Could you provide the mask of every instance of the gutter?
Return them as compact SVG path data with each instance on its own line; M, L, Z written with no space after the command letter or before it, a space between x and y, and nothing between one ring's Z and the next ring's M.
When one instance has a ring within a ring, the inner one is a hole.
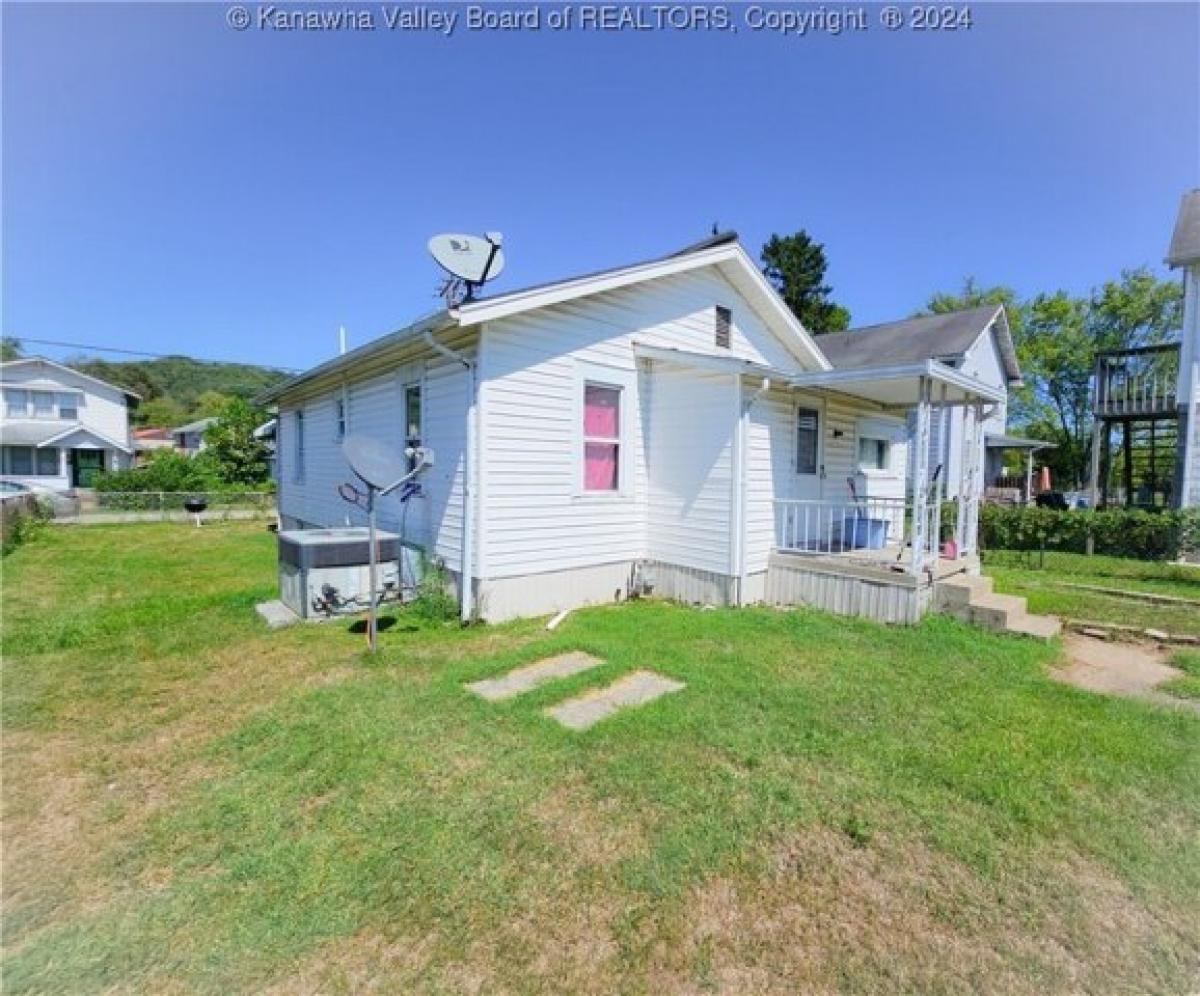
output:
M475 611L473 584L474 579L475 487L476 463L475 458L477 434L478 404L478 372L477 363L436 340L433 328L427 327L422 332L425 343L434 351L452 362L460 364L468 371L470 384L463 463L463 527L460 552L460 621L465 624L472 622Z

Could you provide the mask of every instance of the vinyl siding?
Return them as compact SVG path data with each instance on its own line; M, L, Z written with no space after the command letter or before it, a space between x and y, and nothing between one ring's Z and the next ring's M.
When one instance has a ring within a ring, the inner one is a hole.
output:
M767 569L768 559L775 545L775 500L805 499L845 505L851 502L847 478L857 472L857 437L860 418L880 418L880 407L837 395L815 396L774 389L751 403L754 392L748 385L744 390L749 409L747 419L745 489L745 571L750 575ZM796 473L796 406L815 408L822 412L820 461L824 471L819 494L800 493ZM870 482L871 495L901 497L907 468L906 446L897 443L892 452L894 480L875 478Z
M435 465L421 475L422 496L411 500L406 509L396 496L384 496L378 503L379 528L403 533L405 540L443 559L451 570L459 570L463 514L463 466L470 376L464 367L443 357L395 365L384 373L346 383L348 433L362 433L390 442L401 452L405 444L403 390L411 383L422 384L422 443L434 449ZM342 454L341 441L337 438L336 403L343 391L340 387L299 401L287 399L280 404L277 447L280 514L316 526L365 525L366 514L342 500L336 489L344 482L356 480ZM304 411L305 457L302 479L297 478L295 431L295 414Z
M33 390L55 390L75 392L81 395L77 418L81 425L125 446L130 447L129 412L124 394L119 389L102 386L81 377L73 377L67 372L39 363L28 363L17 366L3 365L0 369L0 378L5 386L19 389L28 382L40 382ZM40 386L44 382L52 382L57 386L53 388ZM0 421L5 420L4 409L0 406ZM128 462L122 453L122 467ZM62 422L64 427L70 423Z
M795 370L796 362L735 289L713 269L663 279L489 323L484 330L481 357L482 448L481 571L483 577L509 577L647 557L647 486L644 424L653 392L646 396L651 376L637 371L633 342L734 356ZM580 439L577 394L583 371L592 366L610 369L628 380L625 434L627 489L621 497L579 494ZM715 346L715 304L724 304L733 310L729 349ZM719 411L725 437L731 435L735 417L731 376L724 377L729 389ZM718 555L710 548L697 557L707 565ZM729 570L728 546L719 568ZM695 424L680 427L696 432Z
M656 362L649 397L647 424L649 483L647 501L647 556L654 561L731 575L734 466L734 428L739 399L737 379L729 374L707 374Z

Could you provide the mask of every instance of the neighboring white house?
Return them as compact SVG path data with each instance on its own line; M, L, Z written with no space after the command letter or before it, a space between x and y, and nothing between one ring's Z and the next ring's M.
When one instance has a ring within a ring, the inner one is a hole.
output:
M1007 390L1021 385L1021 376L1005 309L996 304L961 311L924 316L818 337L817 343L835 368L851 369L932 359L957 369L1001 393L1005 398L984 408L982 427L983 462L985 487L1002 477L1004 449L1019 448L1024 441L1007 435ZM974 429L975 409L968 406L942 409L931 428L930 466L942 468L937 481L943 497L957 499L961 481L964 440L980 445ZM915 431L915 417L910 413L907 429L910 441ZM907 491L913 488L910 473ZM1035 448L1046 445L1030 441Z
M651 261L461 304L428 317L274 387L258 400L278 405L279 507L285 529L362 523L362 513L341 500L336 488L352 476L340 450L346 433L364 433L395 444L431 446L435 464L422 475L422 495L405 505L391 497L380 500L380 524L446 564L459 586L463 615L495 620L616 599L649 587L665 596L727 604L788 600L799 585L809 603L909 622L926 609L938 561L938 507L923 496L931 467L917 448L914 497L906 503L906 416L913 409L926 455L937 406L1002 406L1005 388L932 358L837 370L771 287L732 233ZM970 484L960 491L959 558L974 550L981 467L960 467Z
M129 426L129 408L139 400L136 394L43 358L28 358L0 363L0 386L3 392L3 409L0 413L0 475L7 479L59 490L88 487L96 472L126 468L131 464L132 450Z
M204 435L207 430L220 420L216 417L206 417L171 430L171 434L176 450L189 455L194 455L205 448Z
M1177 505L1186 508L1200 508L1200 188L1186 193L1181 203L1166 262L1173 269L1183 269L1184 311L1175 399L1178 413L1178 445L1175 494Z

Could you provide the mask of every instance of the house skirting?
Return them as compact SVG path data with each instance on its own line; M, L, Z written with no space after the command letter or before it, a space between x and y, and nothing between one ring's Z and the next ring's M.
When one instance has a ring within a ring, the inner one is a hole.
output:
M804 605L841 615L861 617L884 623L915 624L931 604L932 586L927 580L878 568L841 562L833 563L795 554L774 554L770 558L766 583L766 602L776 605Z
M606 564L506 578L477 579L475 588L477 612L480 618L492 623L518 618L545 615L565 609L623 601L628 595L634 562L626 560Z

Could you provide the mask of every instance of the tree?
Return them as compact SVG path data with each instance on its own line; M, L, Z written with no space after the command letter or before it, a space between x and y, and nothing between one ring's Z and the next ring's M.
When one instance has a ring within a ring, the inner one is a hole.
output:
M1119 280L1109 281L1086 296L1074 296L1063 290L1039 294L1023 303L1011 289L1000 286L985 288L969 278L957 294L933 294L928 305L928 312L945 312L992 302L1006 305L1025 386L1010 394L1009 422L1027 435L1055 443L1055 449L1040 453L1062 486L1081 486L1087 477L1090 458L1092 376L1098 351L1158 343L1169 339L1182 323L1182 289L1176 281L1162 281L1145 269L1124 270Z
M266 482L269 477L269 452L265 442L254 437L254 430L266 420L266 415L239 397L230 401L221 413L218 421L204 433L206 448L202 455L212 460L221 478L229 484L256 485Z
M168 428L178 427L188 421L188 413L186 409L171 397L156 397L145 401L140 404L135 413L135 420L137 425Z
M196 419L216 416L220 416L234 398L215 390L206 390L197 397L192 414Z
M0 361L8 361L18 359L24 357L24 350L21 341L17 338L9 336L4 336L0 338Z
M760 253L764 275L780 294L790 309L809 332L816 334L843 331L849 327L850 315L848 310L829 299L833 288L824 283L827 264L823 245L814 241L804 230L789 236L772 235Z

